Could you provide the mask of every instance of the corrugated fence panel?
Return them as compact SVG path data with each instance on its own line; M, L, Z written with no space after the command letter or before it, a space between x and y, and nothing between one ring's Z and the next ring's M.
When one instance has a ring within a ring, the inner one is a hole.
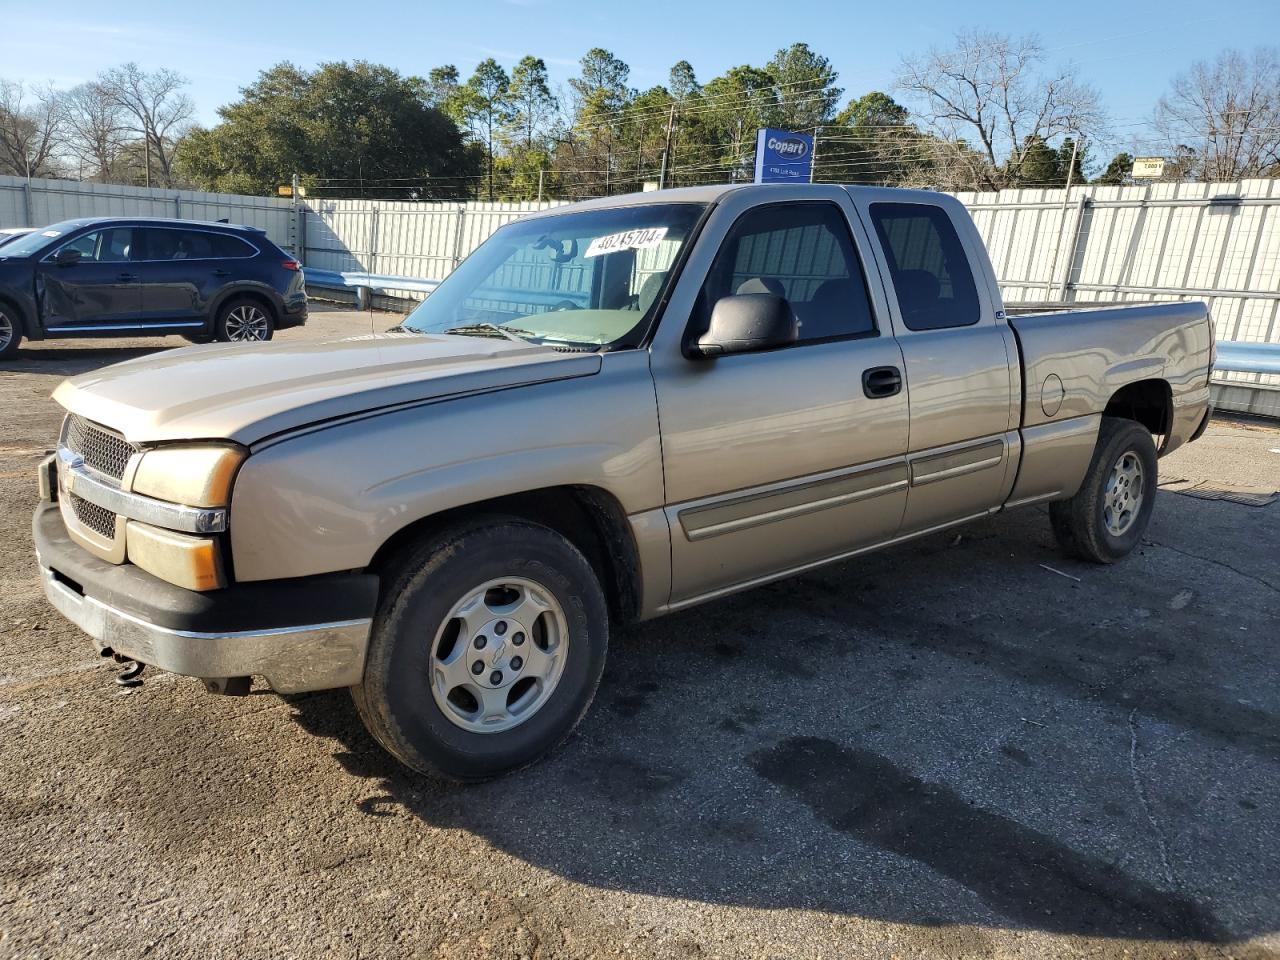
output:
M1238 183L1158 183L1145 186L1084 186L1073 189L1064 206L1062 190L1006 190L999 193L956 194L971 210L990 253L1006 302L1057 300L1061 291L1069 302L1149 302L1191 298L1207 300L1219 338L1279 343L1280 327L1280 180L1251 180ZM1260 391L1280 391L1280 377L1230 373L1214 379ZM1233 389L1224 405L1243 394ZM1055 261L1052 252L1057 247L1063 252Z
M103 216L177 218L201 220L223 219L264 229L273 242L292 250L292 203L286 199L43 179L32 179L29 184L23 178L0 176L0 226L42 226L68 219Z

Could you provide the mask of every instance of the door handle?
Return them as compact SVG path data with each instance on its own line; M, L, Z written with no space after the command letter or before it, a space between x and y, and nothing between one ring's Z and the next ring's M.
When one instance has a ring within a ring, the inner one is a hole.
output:
M123 282L134 282L138 279L137 275L129 273L122 273L118 275L118 281Z
M872 367L863 372L862 377L863 392L866 396L873 399L890 397L900 393L902 386L902 376L900 370L893 366Z

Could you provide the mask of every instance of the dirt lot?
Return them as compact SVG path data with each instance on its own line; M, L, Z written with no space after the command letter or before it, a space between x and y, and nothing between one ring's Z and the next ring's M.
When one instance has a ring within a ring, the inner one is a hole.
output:
M577 735L551 758L514 777L470 789L444 786L402 772L366 736L344 691L283 699L265 691L237 700L203 695L195 681L152 673L138 690L121 689L88 642L44 604L29 539L36 463L55 435L60 413L47 397L60 378L181 341L117 341L29 347L0 370L0 533L5 561L0 603L0 957L849 957L1280 956L1280 504L1259 508L1162 491L1148 538L1132 558L1107 570L1071 562L1055 551L1043 510L1021 511L626 631L615 637L600 695ZM1165 476L1189 482L1280 487L1280 429L1218 419L1201 442L1163 461ZM369 331L369 317L332 311L286 337Z

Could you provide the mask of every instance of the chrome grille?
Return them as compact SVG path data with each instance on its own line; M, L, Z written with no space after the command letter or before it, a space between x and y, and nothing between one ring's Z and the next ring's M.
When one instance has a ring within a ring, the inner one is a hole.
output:
M78 521L83 525L106 539L112 539L114 535L117 515L113 512L83 499L73 493L68 494L71 507Z
M117 434L74 414L69 414L63 429L63 444L73 453L81 457L86 465L107 476L117 480L122 478L130 458L138 449Z

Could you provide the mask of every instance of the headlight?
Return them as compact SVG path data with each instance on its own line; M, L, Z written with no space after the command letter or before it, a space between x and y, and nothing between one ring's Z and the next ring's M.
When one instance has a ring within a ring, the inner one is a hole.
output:
M162 447L144 453L138 461L130 486L133 492L165 501L196 507L221 507L228 506L232 484L236 471L246 454L243 448L224 445Z

